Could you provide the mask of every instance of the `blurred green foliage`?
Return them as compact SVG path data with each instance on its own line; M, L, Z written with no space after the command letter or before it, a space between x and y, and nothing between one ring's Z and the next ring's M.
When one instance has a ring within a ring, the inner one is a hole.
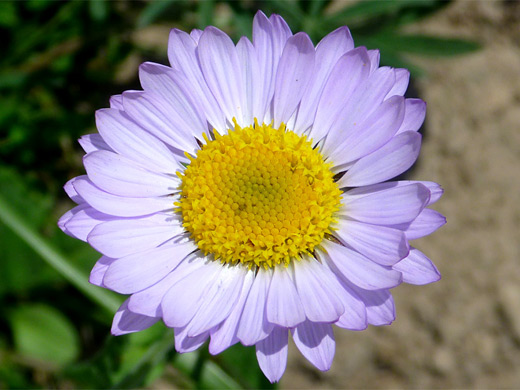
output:
M416 77L424 72L405 55L412 54L436 57L462 54L478 49L477 43L457 39L405 34L401 27L434 14L449 3L435 0L406 0L348 3L342 6L328 0L218 1L170 0L158 1L28 1L0 1L0 249L0 388L144 388L159 380L162 387L199 388L266 388L271 386L259 371L253 348L235 346L219 356L211 357L206 350L183 355L175 354L172 332L160 324L140 333L116 338L109 335L110 317L121 298L87 283L89 271L98 255L87 245L64 235L56 226L56 220L72 205L61 189L68 179L83 173L80 150L75 140L83 134L94 132L94 110L107 106L109 96L127 89L139 89L136 65L146 60L167 64L166 43L168 28L177 27L186 30L214 25L226 31L236 40L242 35L251 36L251 24L256 10L282 14L294 31L307 31L316 44L327 33L342 25L349 25L357 45L381 49L383 64L409 68Z

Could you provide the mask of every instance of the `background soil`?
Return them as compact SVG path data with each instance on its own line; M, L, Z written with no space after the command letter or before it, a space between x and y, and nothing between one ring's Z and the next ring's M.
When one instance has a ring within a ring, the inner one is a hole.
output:
M336 331L336 356L331 371L319 373L291 346L287 371L281 382L281 388L520 388L520 190L520 2L458 1L419 25L411 26L414 31L469 38L482 43L483 49L475 54L444 60L418 61L428 72L428 76L415 82L420 95L428 104L422 153L416 168L411 173L411 178L436 181L443 185L446 195L434 206L448 218L448 224L428 238L423 238L414 244L431 258L442 273L442 281L426 286L403 285L393 290L396 303L397 319L390 327L371 327L365 332Z

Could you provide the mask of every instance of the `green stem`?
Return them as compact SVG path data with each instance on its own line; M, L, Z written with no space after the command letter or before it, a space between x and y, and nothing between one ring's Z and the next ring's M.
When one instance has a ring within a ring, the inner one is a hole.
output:
M112 314L119 308L121 301L111 293L105 290L96 287L88 283L88 276L75 267L47 241L43 238L31 227L27 224L26 220L22 218L18 215L4 198L0 194L0 220L13 231L30 247L37 253L53 268L57 271L68 281L93 301L101 306L108 312Z

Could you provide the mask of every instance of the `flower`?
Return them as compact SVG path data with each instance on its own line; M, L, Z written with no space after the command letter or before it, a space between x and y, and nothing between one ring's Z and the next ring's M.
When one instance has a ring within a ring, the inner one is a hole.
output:
M161 320L174 330L176 349L180 352L194 351L210 337L209 350L214 355L237 343L255 345L259 365L270 381L279 381L286 367L289 331L302 354L321 371L331 368L335 347L333 326L360 331L371 325L389 325L396 317L390 289L402 283L423 284L437 281L441 276L429 259L407 241L428 235L445 223L444 216L427 207L443 195L440 185L424 181L388 181L411 167L418 157L422 136L417 132L425 117L425 102L403 97L410 76L407 70L379 66L379 51L355 47L347 26L333 31L315 47L304 32L293 34L281 16L256 13L253 24L253 43L243 36L236 46L226 34L214 27L188 33L172 29L168 49L170 67L152 63L142 63L138 74L144 91L127 91L110 99L110 108L96 111L98 134L85 135L79 141L86 153L84 163L87 174L68 181L64 190L79 205L64 215L58 224L68 234L87 242L103 255L92 270L89 282L130 296L115 315L112 332L117 335L142 330Z

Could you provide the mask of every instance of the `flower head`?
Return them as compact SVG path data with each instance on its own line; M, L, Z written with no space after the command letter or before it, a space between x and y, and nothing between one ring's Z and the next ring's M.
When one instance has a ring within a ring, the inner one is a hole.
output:
M443 216L427 207L443 195L440 186L432 182L388 181L408 169L418 157L421 140L418 130L425 117L425 102L403 97L410 76L406 70L379 66L379 52L355 46L346 26L329 33L315 48L306 33L292 34L284 20L276 15L267 17L259 11L253 22L253 43L243 36L236 46L226 34L214 27L186 32L171 30L168 53L171 66L143 63L139 75L144 91L127 91L111 98L111 108L99 110L96 115L99 133L81 137L87 175L74 178L64 188L78 205L62 217L58 225L68 234L86 241L103 254L92 270L90 282L130 296L115 315L112 333L121 334L142 330L161 320L174 330L176 349L180 352L194 351L210 337L209 350L215 355L234 344L255 345L260 366L270 381L278 381L285 370L289 331L301 353L321 371L331 368L335 345L332 327L361 330L370 325L385 325L395 320L394 305L389 290L403 282L422 285L440 279L435 266L418 250L410 247L408 241L430 234L446 222Z

